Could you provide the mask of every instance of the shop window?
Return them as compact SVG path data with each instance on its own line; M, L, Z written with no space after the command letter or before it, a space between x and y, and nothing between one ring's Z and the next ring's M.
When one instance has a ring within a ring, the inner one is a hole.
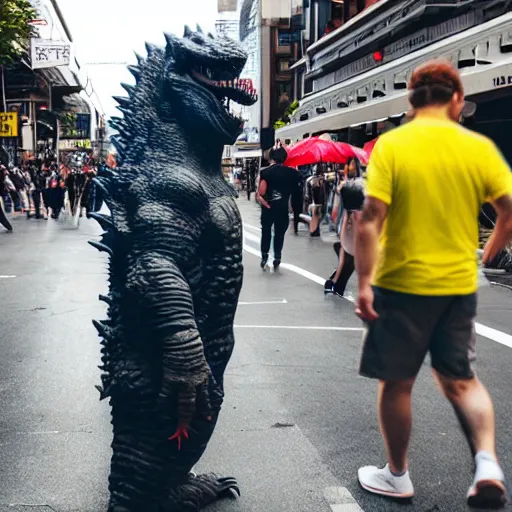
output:
M282 47L290 46L291 42L291 35L289 32L285 32L279 31L278 34L278 44L281 48Z
M461 69L468 67L475 66L476 62L475 49L474 47L471 47L463 49L459 52L458 61L458 68Z
M338 20L343 21L344 6L344 2L339 0L332 0L331 3L331 20Z
M502 53L507 53L512 52L512 31L510 31L501 35L500 48Z
M278 72L285 72L289 71L290 65L290 60L286 59L280 59L278 62Z
M407 72L403 72L396 75L395 74L394 83L394 89L396 90L400 90L407 89Z

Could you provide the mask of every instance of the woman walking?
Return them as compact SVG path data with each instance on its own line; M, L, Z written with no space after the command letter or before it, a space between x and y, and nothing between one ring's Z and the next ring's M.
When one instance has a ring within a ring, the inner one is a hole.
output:
M346 180L343 184L340 191L341 199L344 211L341 231L340 236L340 242L334 243L334 249L338 257L338 267L324 285L324 294L333 293L340 296L344 295L347 284L355 269L354 256L355 224L357 220L358 212L362 209L364 201L364 183L361 177L360 166L358 159L350 159L345 168Z

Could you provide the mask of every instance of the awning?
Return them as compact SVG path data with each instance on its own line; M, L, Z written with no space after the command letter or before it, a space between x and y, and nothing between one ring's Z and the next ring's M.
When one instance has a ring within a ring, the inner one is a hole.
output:
M373 99L369 101L349 108L339 109L314 118L310 120L291 124L276 131L276 138L296 140L302 139L307 134L311 135L321 132L330 132L375 121L398 115L409 110L408 93L406 90L387 98ZM512 76L512 56L507 62L494 65L479 66L466 71L462 76L466 97L476 95L493 89L495 77L506 76ZM512 92L512 87L509 87Z
M302 66L306 65L306 57L303 57L288 68L289 71L296 69Z
M237 150L232 153L232 159L257 158L262 157L262 153L261 149L255 149L253 150Z

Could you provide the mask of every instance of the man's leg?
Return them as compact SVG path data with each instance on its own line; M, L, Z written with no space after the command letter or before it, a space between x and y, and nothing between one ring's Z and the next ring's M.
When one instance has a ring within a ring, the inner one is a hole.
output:
M491 454L496 458L495 445L495 428L494 407L490 396L486 389L479 379L475 377L471 379L459 380L447 378L434 370L434 375L442 391L452 405L467 439L473 455L481 451L485 451Z
M366 466L359 469L358 478L362 487L372 493L398 498L410 498L415 494L408 470L407 453L412 424L411 401L411 394L414 382L428 350L431 337L438 320L444 310L447 301L442 298L432 298L395 292L380 288L375 288L374 307L381 317L367 326L360 369L360 375L380 380L378 404L380 426L388 454L388 463L383 469L376 466Z
M262 231L261 240L261 250L262 258L261 265L263 269L266 266L270 249L272 235L273 215L271 209L268 209L262 206L261 217L261 227Z
M468 442L476 463L476 474L468 495L468 505L477 507L492 508L503 506L507 499L503 473L497 461L495 446L495 421L493 404L488 392L480 381L474 374L472 364L475 359L475 349L476 337L474 328L477 300L475 295L455 297L441 318L434 334L431 350L434 375L442 391L452 404Z
M380 428L385 444L388 456L390 471L396 475L402 475L408 468L407 455L408 446L411 432L412 424L411 395L415 379L401 381L381 381L379 387L378 403Z
M287 210L276 212L274 227L274 260L280 263L282 255L282 251L284 244L285 235L287 231L289 224L289 215Z

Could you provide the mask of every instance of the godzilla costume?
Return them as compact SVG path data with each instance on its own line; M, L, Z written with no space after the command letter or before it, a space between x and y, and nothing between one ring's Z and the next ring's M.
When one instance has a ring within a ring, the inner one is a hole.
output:
M257 96L238 80L247 56L233 41L186 28L182 39L166 34L167 46L160 49L147 44L148 59L138 57L138 66L128 67L137 80L137 86L123 85L130 97L117 99L125 118L114 118L111 125L120 132L115 141L120 166L115 171L104 169L95 180L112 215L90 214L105 229L100 242L89 243L109 255L109 294L99 298L108 304L108 320L94 323L102 339L102 374L101 398L111 397L113 433L109 512L196 512L217 499L239 492L236 479L194 474L191 469L201 457L214 430L223 399L223 375L234 346L233 322L242 281L242 225L232 187L223 180L220 163L224 145L232 145L241 131L242 121L229 113L229 99L244 105L254 104Z

